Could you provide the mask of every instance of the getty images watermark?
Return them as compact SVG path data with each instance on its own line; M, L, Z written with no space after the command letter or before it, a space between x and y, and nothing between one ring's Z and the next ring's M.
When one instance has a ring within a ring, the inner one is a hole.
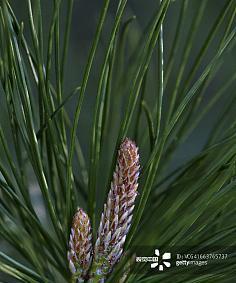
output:
M135 263L144 263L148 264L150 269L162 272L168 268L173 267L188 267L192 266L201 267L208 265L208 264L216 261L228 259L229 253L204 252L198 253L180 253L168 251L161 252L160 249L156 248L153 256L136 256Z
M165 252L164 254L160 255L160 253L159 249L155 249L155 256L151 257L136 257L136 262L149 262L151 263L150 266L152 269L158 267L159 271L163 271L164 270L164 266L166 267L170 267L171 265L172 264L168 261L171 259L171 253L169 252ZM161 264L159 259L161 256Z

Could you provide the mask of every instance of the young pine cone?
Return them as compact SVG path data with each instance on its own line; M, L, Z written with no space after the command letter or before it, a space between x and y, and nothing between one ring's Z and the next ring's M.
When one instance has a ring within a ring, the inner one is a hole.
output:
M76 213L73 218L72 226L71 231L69 242L69 248L68 255L69 267L72 273L72 282L83 282L87 279L87 275L92 259L92 240L91 227L88 215L79 207Z
M93 261L90 273L90 282L104 282L107 275L109 273L120 258L122 254L126 236L130 228L134 206L134 202L137 195L138 180L139 174L139 158L138 149L133 141L127 138L122 143L118 152L118 155L116 167L107 200L102 214L98 231L97 240L95 244Z

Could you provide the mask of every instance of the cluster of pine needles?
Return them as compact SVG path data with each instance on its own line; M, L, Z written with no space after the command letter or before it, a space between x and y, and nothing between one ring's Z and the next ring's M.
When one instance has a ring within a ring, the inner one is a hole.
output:
M67 257L69 238L73 216L78 206L87 211L91 222L93 239L96 237L103 204L106 200L115 168L119 146L127 135L139 146L140 162L139 187L131 225L123 247L123 255L106 278L106 282L176 282L206 282L211 283L236 282L235 268L236 212L235 190L236 186L236 120L235 115L236 97L235 93L236 73L231 67L235 59L236 19L236 0L224 0L219 7L215 7L214 0L178 0L146 1L152 12L149 16L145 27L139 27L139 18L132 14L128 0L99 0L99 15L84 68L78 67L78 85L67 90L68 59L70 46L72 19L78 20L73 0L50 0L50 25L46 26L40 0L21 1L27 20L22 23L12 1L0 0L0 166L0 282L48 283L59 282L70 282L71 274ZM229 254L228 259L201 267L192 266L185 269L173 266L165 272L152 271L148 263L135 264L135 255L142 255L144 246L146 254L153 256L155 248L166 247L175 251L202 253L208 251ZM193 147L200 125L210 125L200 149L194 150L180 165L177 161L181 149ZM86 98L93 102L88 115L93 117L88 128L83 125ZM172 37L167 32L171 22ZM106 41L101 53L101 40ZM203 21L208 23L208 29L204 29ZM96 90L92 93L88 90L92 87ZM208 18L210 10L214 16ZM39 194L35 201L35 190ZM213 117L213 123L207 123Z

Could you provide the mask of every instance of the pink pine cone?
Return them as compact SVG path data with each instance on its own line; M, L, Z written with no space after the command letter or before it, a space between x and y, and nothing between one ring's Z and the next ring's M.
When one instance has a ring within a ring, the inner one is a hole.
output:
M105 277L109 273L120 258L122 254L126 236L130 228L135 199L137 194L139 171L140 166L139 163L139 158L138 149L134 142L127 138L122 143L118 152L117 163L107 200L107 202L104 207L99 226L97 239L94 250L94 258L92 266L91 277L101 278L98 282L103 282Z
M74 282L83 282L83 279L86 279L87 273L91 263L92 259L92 240L91 227L88 215L79 207L76 213L73 218L72 226L71 231L69 243L68 259L69 263L69 267L73 275Z

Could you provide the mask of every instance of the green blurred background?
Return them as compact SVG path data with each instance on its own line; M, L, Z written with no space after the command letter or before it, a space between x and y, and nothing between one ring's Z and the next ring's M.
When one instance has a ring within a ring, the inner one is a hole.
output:
M65 97L72 88L80 84L86 62L102 4L102 1L97 1L75 0L74 5L72 28L68 57L65 75L66 88L64 93ZM116 1L111 1L111 5L94 66L92 70L92 74L85 97L84 103L81 115L79 129L79 136L82 147L88 159L88 138L90 134L92 117L97 88L97 82L100 69L100 65L104 57L104 50L114 18ZM198 11L201 1L207 1L207 7L195 39L186 71L187 74L192 65L193 60L220 12L227 1L223 0L190 0L188 7L188 16L184 20L184 28L181 32L181 48L184 48L189 31L189 28ZM137 18L132 24L128 36L126 49L127 57L138 47L138 42L141 38L158 5L158 1L130 0L126 10L124 21L133 15ZM184 150L177 157L176 162L183 162L200 149L206 138L224 101L220 101L217 106L203 121L187 143L183 146ZM167 62L176 29L180 7L182 0L176 0L171 4L166 17L164 28L164 60ZM235 69L235 49L229 54L226 61L214 81L207 89L205 95L207 101ZM28 18L26 1L10 1L19 19L24 22L25 37L29 37L29 18ZM44 21L44 35L46 40L48 37L49 27L51 19L53 6L53 1L45 0L41 1ZM155 62L156 58L155 53L151 68L154 70L150 72L147 87L147 93L150 93L149 98L150 104L154 92L158 85ZM174 70L172 73L166 90L164 96L167 97L173 90L179 66L182 53L176 55ZM198 72L196 78L199 76L204 66L208 62L215 50L213 45L218 42L216 37ZM76 98L73 99L66 106L70 113L73 113ZM62 28L66 17L66 6L63 4L61 11ZM4 120L6 113L1 111L1 120ZM111 127L116 130L116 124ZM218 40L222 34L218 33ZM116 95L115 88L112 95ZM228 92L229 97L233 89ZM61 1L65 4L67 1ZM2 105L4 109L3 101Z

